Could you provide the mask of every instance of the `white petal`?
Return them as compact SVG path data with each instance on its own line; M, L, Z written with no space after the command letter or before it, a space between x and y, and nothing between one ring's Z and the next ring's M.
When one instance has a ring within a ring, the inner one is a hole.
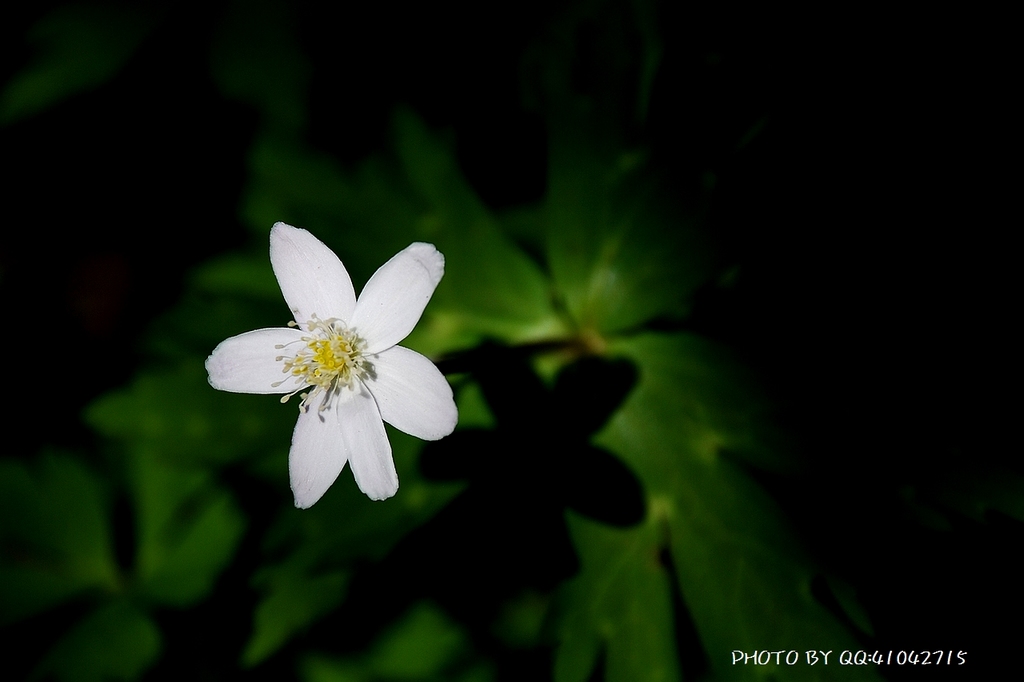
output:
M283 372L284 364L276 359L285 352L275 346L288 344L299 340L304 333L294 328L271 328L252 331L225 340L216 347L205 363L210 384L218 390L241 393L268 394L278 394L289 393L299 387ZM282 380L287 380L278 387L271 385Z
M451 387L443 375L430 360L416 352L400 346L395 346L373 358L375 380L366 383L376 401L383 419L401 431L425 440L436 440L448 435L454 430L458 417Z
M270 256L272 265L285 299L297 324L304 325L315 314L322 320L337 318L347 323L351 320L356 300L350 277L341 261L328 247L307 231L279 222L273 226L270 236Z
M350 326L356 328L359 334L367 343L366 352L370 354L381 352L400 342L412 331L444 273L444 257L432 244L417 242L398 253L376 271L360 294Z
M349 400L332 408L339 411L339 418L342 424L342 433L354 477L361 491L374 500L382 500L392 496L398 491L399 483L392 456L392 452L377 405L370 393L364 388Z
M289 471L295 506L299 508L308 508L318 501L337 478L346 463L347 455L337 410L320 411L312 407L308 411L300 414L294 430L289 458Z
M291 484L297 508L308 508L319 500L336 479L347 461L351 463L352 470L357 484L366 495L375 500L385 499L394 495L398 488L398 479L393 462L390 445L375 402L369 392L360 386L356 392L337 396L329 409L321 411L317 402L310 405L308 411L300 415L294 432L289 459Z

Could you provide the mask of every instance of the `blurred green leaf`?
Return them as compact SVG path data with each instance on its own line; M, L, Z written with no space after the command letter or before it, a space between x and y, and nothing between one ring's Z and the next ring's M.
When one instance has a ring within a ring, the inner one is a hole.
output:
M505 645L513 649L528 649L538 646L544 634L546 620L551 610L551 598L548 594L532 591L526 591L504 602L500 611L492 626L492 631Z
M678 208L683 202L646 170L643 155L614 149L602 151L581 138L585 133L561 127L552 132L549 188L545 209L548 222L546 254L557 291L575 324L580 328L606 334L628 330L659 317L682 318L689 310L691 294L711 275L709 253L697 230L697 213Z
M325 497L309 510L286 509L269 533L266 545L269 552L277 554L286 547L287 557L281 563L262 569L252 583L264 594L255 616L254 633L242 658L244 665L255 665L272 654L289 639L309 626L342 601L347 580L347 564L357 558L381 559L407 533L430 518L461 490L461 485L435 485L421 479L416 463L423 442L388 428L394 456L401 483L400 494L384 505L369 500L354 483L346 469ZM282 459L279 474L283 486L286 473ZM338 524L338 518L346 519L344 524Z
M129 387L107 393L88 407L84 418L98 433L185 466L203 463L224 464L265 448L270 440L278 436L281 449L286 447L294 421L294 412L266 397L230 396L213 390L209 385L202 363L195 357L177 367L141 371Z
M399 111L395 117L396 148L412 188L425 204L425 214L420 217L423 238L432 240L446 256L446 273L435 295L434 315L445 317L447 323L472 336L488 335L508 341L519 341L556 336L564 331L552 308L548 282L539 266L501 232L495 219L465 181L450 150L409 111Z
M606 526L569 513L569 528L577 548L581 564L580 575L567 585L562 595L567 605L561 632L562 640L556 655L554 673L556 682L581 682L590 678L603 648L605 652L605 680L612 682L672 681L680 679L672 610L671 578L660 561L661 541L657 520L652 517L636 528L622 529Z
M350 274L357 291L381 265L411 242L429 238L418 229L422 206L414 196L402 171L383 155L364 162L355 173L345 172L333 158L289 139L265 134L254 143L250 161L251 176L242 211L250 227L265 241L273 223L280 220L309 230L337 254ZM259 290L271 275L269 257L265 255ZM200 284L208 284L211 278L208 273L201 273ZM428 309L428 316L436 306L432 304ZM236 283L245 285L239 277Z
M638 83L637 120L642 122L646 120L656 76L662 61L664 50L664 42L659 31L660 12L657 0L643 0L631 3L635 19L636 29L643 44L637 79ZM630 49L622 52L632 52Z
M387 426L400 483L399 493L385 504L370 500L355 484L348 467L344 469L336 482L318 503L308 510L289 509L278 517L267 538L266 549L277 554L284 549L311 555L305 560L311 565L317 562L338 566L354 559L381 559L407 533L428 520L462 490L463 484L436 484L425 481L417 469L417 461L423 442ZM287 472L282 468L282 480ZM337 519L344 519L345 523L339 524Z
M264 239L261 250L252 252L229 254L203 264L194 271L191 281L198 290L220 295L239 295L258 298L284 305L281 291L273 272L269 257L269 241Z
M269 656L292 637L311 625L343 599L350 563L356 559L380 560L406 534L429 519L462 489L461 485L436 485L424 481L417 471L416 461L423 442L387 427L401 484L400 493L384 504L370 500L358 489L346 467L339 479L315 506L306 510L284 509L266 535L265 550L270 554L286 556L283 561L258 573L253 583L264 595L256 611L253 635L243 655L243 664L254 666ZM280 476L283 486L286 479L285 464L282 459ZM341 677L324 679L351 679L338 672Z
M715 375L701 360L709 355L709 342L690 335L643 335L615 343L612 352L626 355L638 365L640 382L597 441L620 455L636 471L646 488L652 513L668 526L668 543L679 586L715 673L723 679L758 679L770 674L777 680L877 679L871 671L831 666L732 666L730 656L732 650L857 649L857 642L811 594L810 585L819 570L799 546L789 526L770 498L724 451L742 449L745 439L742 424L726 417L736 406L705 399L717 389Z
M845 614L860 631L870 636L874 636L874 629L865 607L857 599L855 590L850 584L833 576L824 575L828 589L835 598Z
M265 125L289 131L298 131L304 126L307 116L307 91L312 68L299 44L289 3L281 2L235 2L228 2L222 12L211 52L212 74L224 94L250 103L261 113Z
M132 489L137 511L138 549L136 571L140 590L154 602L175 607L187 607L200 601L209 593L220 573L233 557L245 527L245 516L228 493L215 485L208 472L173 467L161 461L150 449L140 446L132 454Z
M490 682L495 679L494 671L488 663L479 660L472 651L469 638L464 629L435 606L426 601L415 605L376 639L366 654L335 660L320 656L307 656L301 666L301 678L307 682L366 682L375 681L412 682L416 681L431 682L446 680L453 682Z
M113 77L131 57L158 19L147 6L134 4L114 6L78 3L59 6L43 17L31 30L29 37L31 42L37 45L37 57L31 65L12 79L0 94L0 126L33 114L75 94L98 86Z
M464 632L447 618L443 612L428 603L420 603L412 608L406 615L379 638L369 654L369 668L379 677L398 680L418 680L438 678L444 669L468 653L468 643Z
M275 299L260 296L260 285L256 284L248 295L233 295L214 294L196 288L186 293L176 306L158 317L151 326L143 342L145 353L169 363L190 364L195 367L202 367L205 359L220 342L229 337L259 328L284 326L291 317L279 293ZM269 268L269 259L264 257L264 264Z
M336 661L320 655L310 655L303 660L300 667L300 678L305 682L368 682L372 679L370 671L363 665L355 661L349 660Z
M455 396L459 414L458 427L463 430L471 428L490 429L496 425L495 419L487 403L479 383L471 380L467 377L464 381L453 380L456 385ZM449 376L451 382L454 378Z
M88 590L117 591L120 585L119 571L113 553L108 524L108 501L106 492L95 475L76 459L61 455L47 455L31 467L13 460L0 460L0 609L0 624L8 624L47 609Z
M253 145L249 161L251 178L244 198L242 212L253 231L265 238L274 222L281 220L309 230L333 249L345 265L358 289L383 262L416 239L429 239L430 235L421 232L419 218L423 211L422 202L415 196L403 171L391 157L382 154L366 160L353 172L343 169L335 158L286 137L267 134L258 138Z
M1024 523L1024 476L1009 470L994 470L975 472L970 471L968 467L963 466L948 470L950 474L924 487L928 498L936 501L941 505L955 510L977 521L984 520L986 510L995 510Z
M352 191L348 180L336 161L324 153L304 146L288 137L266 133L254 140L249 156L250 178L243 199L242 213L248 225L256 234L268 237L272 224L281 220L309 230L330 246L339 229L339 222L351 201ZM349 267L349 254L344 249L335 251ZM360 248L352 248L352 252L361 252Z
M253 579L253 586L266 594L257 607L254 615L253 634L242 655L242 664L247 667L255 666L274 653L293 636L303 631L322 616L336 607L343 599L349 576L345 571L335 570L317 573L309 560L309 554L295 553L282 564L261 569Z
M98 609L80 622L57 643L41 664L36 674L69 682L103 682L111 680L135 680L158 658L161 646L160 632L151 619L125 600L116 600Z
M286 217L288 222L309 230L334 249L349 271L357 290L383 262L414 240L431 241L446 255L446 272L424 316L407 345L428 354L470 346L486 336L514 342L563 335L565 327L552 309L549 285L540 267L500 230L498 223L463 179L450 149L411 112L402 110L395 115L394 130L396 161L383 156L368 159L355 173L346 173L332 158L277 135L266 134L255 142L251 157L251 178L242 209L248 222L257 233L265 233L274 222Z

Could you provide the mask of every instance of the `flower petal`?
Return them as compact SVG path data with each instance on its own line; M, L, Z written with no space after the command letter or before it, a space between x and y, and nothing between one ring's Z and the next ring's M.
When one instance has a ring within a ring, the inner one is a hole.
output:
M367 343L366 353L372 354L386 350L398 343L410 333L422 314L444 272L444 256L431 244L416 242L397 254L375 272L361 292L350 324Z
M308 508L318 501L334 482L346 463L350 462L357 485L370 499L381 500L393 496L398 488L398 479L392 457L391 448L377 406L369 392L361 386L354 392L345 392L335 397L329 410L320 410L314 403L307 412L301 413L295 428L289 459L290 478L296 507Z
M363 386L348 400L333 407L338 413L343 426L342 434L354 477L361 491L374 500L388 499L398 491L399 483L392 456L392 452L377 405L370 393Z
M210 384L218 390L240 393L267 394L280 394L292 392L299 387L283 372L284 364L275 359L282 355L282 350L276 347L299 341L304 332L291 328L267 328L253 331L229 338L219 344L205 362ZM276 387L272 384L283 381L281 385Z
M279 222L273 226L270 236L270 256L272 265L285 299L297 323L303 326L315 314L322 320L337 318L347 323L351 320L356 300L350 277L341 261L328 247L307 231Z
M334 482L344 467L348 455L342 435L337 410L320 411L314 408L300 414L294 430L289 458L289 471L295 506L299 508L308 508L318 501Z
M400 346L395 346L373 358L375 380L366 383L376 401L383 420L402 431L425 440L436 440L448 435L453 431L458 419L458 413L451 388L444 376L430 360L416 352Z

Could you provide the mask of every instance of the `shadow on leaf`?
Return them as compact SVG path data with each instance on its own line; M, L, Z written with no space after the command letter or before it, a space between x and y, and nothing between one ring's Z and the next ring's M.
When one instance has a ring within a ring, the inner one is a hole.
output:
M509 498L535 505L542 502L560 509L567 507L596 520L622 527L638 523L646 516L643 490L635 474L611 453L590 443L590 437L603 427L635 385L638 373L629 361L585 357L561 369L551 389L536 375L521 350L489 345L460 358L459 364L476 378L497 424L493 430L465 430L437 443L428 444L421 457L421 467L425 477L436 480L467 480L488 490L512 493Z

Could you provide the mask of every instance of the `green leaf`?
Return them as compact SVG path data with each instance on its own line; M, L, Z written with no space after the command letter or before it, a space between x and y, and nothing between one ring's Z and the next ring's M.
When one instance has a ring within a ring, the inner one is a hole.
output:
M304 658L300 665L300 678L305 682L368 682L372 680L371 674L363 665L351 660L336 661L320 655L311 655Z
M965 463L964 467L949 468L952 473L923 487L926 496L977 521L982 521L987 510L996 510L1019 521L1024 522L1024 476L1011 470L983 471L970 471L970 465Z
M568 518L570 531L580 557L581 569L579 576L568 584L562 596L568 605L561 630L562 641L555 658L555 682L581 682L590 678L602 648L605 652L605 679L609 682L660 682L680 679L673 622L670 577L659 559L661 540L657 521L652 516L636 528L622 529L609 527L570 513Z
M607 334L631 329L659 317L682 318L689 312L691 293L710 276L712 262L697 229L697 212L678 209L682 202L645 169L643 155L619 150L594 151L595 146L581 138L586 133L569 130L567 126L553 131L546 212L548 221L546 254L558 295L578 328Z
M243 202L246 219L256 232L264 235L272 223L286 216L289 223L308 229L336 252L346 266L357 288L385 261L414 240L433 242L446 257L446 272L424 316L407 345L428 354L470 346L486 336L515 342L564 335L564 325L552 309L549 285L540 267L501 231L495 219L463 179L452 152L409 111L401 111L395 116L394 131L396 159L381 156L365 161L355 173L344 172L334 159L280 136L266 134L256 140L251 156L252 179Z
M138 549L136 568L139 589L155 602L173 607L187 607L199 602L209 593L220 573L232 559L245 527L245 517L230 495L213 484L208 473L177 468L166 464L145 447L137 447L132 454L133 492L137 509Z
M13 460L0 460L0 609L0 623L5 625L45 610L89 590L116 591L120 585L119 571L114 557L108 523L108 502L106 493L96 476L77 460L64 455L47 455L31 467Z
M378 676L386 679L407 680L438 679L445 669L467 654L469 647L465 633L439 609L427 603L420 603L412 608L400 621L395 624L375 643L368 660L370 669Z
M334 660L320 655L306 656L302 662L300 678L308 682L367 682L383 680L398 682L450 680L454 682L492 682L496 677L491 665L481 660L471 649L470 639L464 629L435 606L426 601L412 606L410 610L377 637L366 654Z
M183 465L208 463L224 464L265 449L276 437L281 448L286 447L296 412L265 396L252 397L223 394L211 388L201 361L193 356L177 367L146 370L138 374L130 386L103 395L87 408L84 419L99 433Z
M309 230L335 252L345 265L358 291L380 265L411 242L430 237L419 230L422 207L411 190L402 170L395 167L393 160L380 156L369 159L354 173L348 172L332 157L285 136L267 133L255 139L250 154L250 181L243 199L242 212L246 222L265 245L272 224L283 219L290 224ZM265 256L266 272L270 273L269 258Z
M388 427L388 433L400 482L400 492L385 504L371 500L356 487L348 466L344 469L336 482L316 505L306 511L290 508L279 516L267 539L267 550L278 554L283 550L310 554L304 561L311 565L343 565L355 559L381 559L407 533L428 520L462 490L463 484L434 484L423 479L417 468L417 459L424 442ZM282 467L282 482L286 473ZM346 519L340 525L338 519Z
M105 682L111 680L135 680L157 659L161 646L160 632L151 619L125 600L117 600L98 609L80 622L56 644L41 664L37 674L45 677L70 682Z
M370 500L359 490L347 468L323 498L309 510L283 509L267 536L264 549L270 554L287 557L280 563L265 569L254 578L254 584L264 595L256 612L253 635L243 655L243 665L256 665L340 603L344 596L351 563L358 559L380 560L409 532L427 521L461 490L462 485L435 485L422 480L415 463L423 442L388 428L401 485L400 494L385 504ZM310 673L312 679L334 679L333 667L310 663L318 673ZM280 477L283 486L286 480L286 465L282 459ZM336 672L339 679L348 679L348 672Z
M811 594L810 584L819 570L795 540L794 533L771 499L724 451L741 449L747 440L741 423L727 417L735 406L708 399L716 393L716 375L701 359L709 355L709 343L691 335L644 335L616 343L612 350L634 360L641 376L634 392L602 432L597 442L620 455L644 481L652 514L667 525L672 558L678 584L715 673L725 679L761 679L769 675L778 680L877 680L872 671L833 666L732 666L731 651L857 649L857 642Z
M387 427L401 484L400 494L383 505L368 499L356 486L347 468L328 492L313 508L306 510L289 508L279 515L277 524L271 528L266 544L267 552L276 555L287 552L285 560L258 573L252 584L264 594L256 613L253 634L241 659L246 666L256 665L271 655L286 642L340 603L343 598L351 562L356 559L381 559L407 533L428 520L462 489L461 485L436 485L423 480L417 469L416 461L423 442ZM280 463L281 486L285 485L286 468L283 459Z
M0 95L0 124L6 124L31 115L75 94L98 86L110 79L125 65L154 25L156 18L140 5L111 6L76 4L57 7L41 19L30 31L30 40L38 46L38 55L31 65L13 78Z
M238 295L263 299L275 303L281 303L284 309L282 316L287 315L287 309L270 263L268 241L264 239L260 250L249 253L232 253L207 262L197 268L192 277L192 283L198 290L217 294Z
M162 314L152 323L143 341L142 351L150 357L159 358L168 364L190 364L201 369L205 359L220 342L229 337L259 328L286 326L291 316L274 281L275 294L273 298L263 295L264 285L254 281L246 294L204 290L205 282L199 283L184 295L175 307ZM273 280L266 254L260 258L269 278ZM247 286L239 281L239 288ZM224 283L210 284L217 287Z
M307 89L312 69L298 41L290 7L286 3L272 2L257 3L229 2L221 11L211 52L211 72L222 92L228 96L248 102L261 113L264 125L291 132L301 130L307 119Z
M874 630L867 612L857 599L855 590L850 584L834 576L826 575L825 581L829 590L836 600L843 612L860 631L870 636L874 636Z
M243 653L241 661L243 666L251 667L265 660L295 635L300 633L321 617L336 607L343 599L348 580L348 573L338 570L316 573L309 554L296 553L282 564L264 568L254 577L253 586L265 593L254 614L254 632Z
M545 622L551 610L551 598L550 594L527 590L505 601L492 626L492 631L505 646L514 650L527 650L537 647L545 635Z
M284 219L290 224L309 230L331 247L334 235L339 235L346 210L351 204L353 191L349 181L336 161L324 153L308 148L286 136L267 133L258 137L252 144L249 162L251 178L243 198L242 213L253 232L268 239L270 229L275 222ZM346 265L350 268L350 254L364 251L357 247L335 251Z
M409 111L399 111L395 117L396 148L411 187L424 204L424 213L419 219L423 227L423 238L432 240L446 256L446 273L435 295L434 315L445 317L445 324L458 327L470 335L488 335L508 341L520 341L557 335L563 331L562 324L554 315L546 279L539 267L500 231L498 223L465 181L451 152Z

